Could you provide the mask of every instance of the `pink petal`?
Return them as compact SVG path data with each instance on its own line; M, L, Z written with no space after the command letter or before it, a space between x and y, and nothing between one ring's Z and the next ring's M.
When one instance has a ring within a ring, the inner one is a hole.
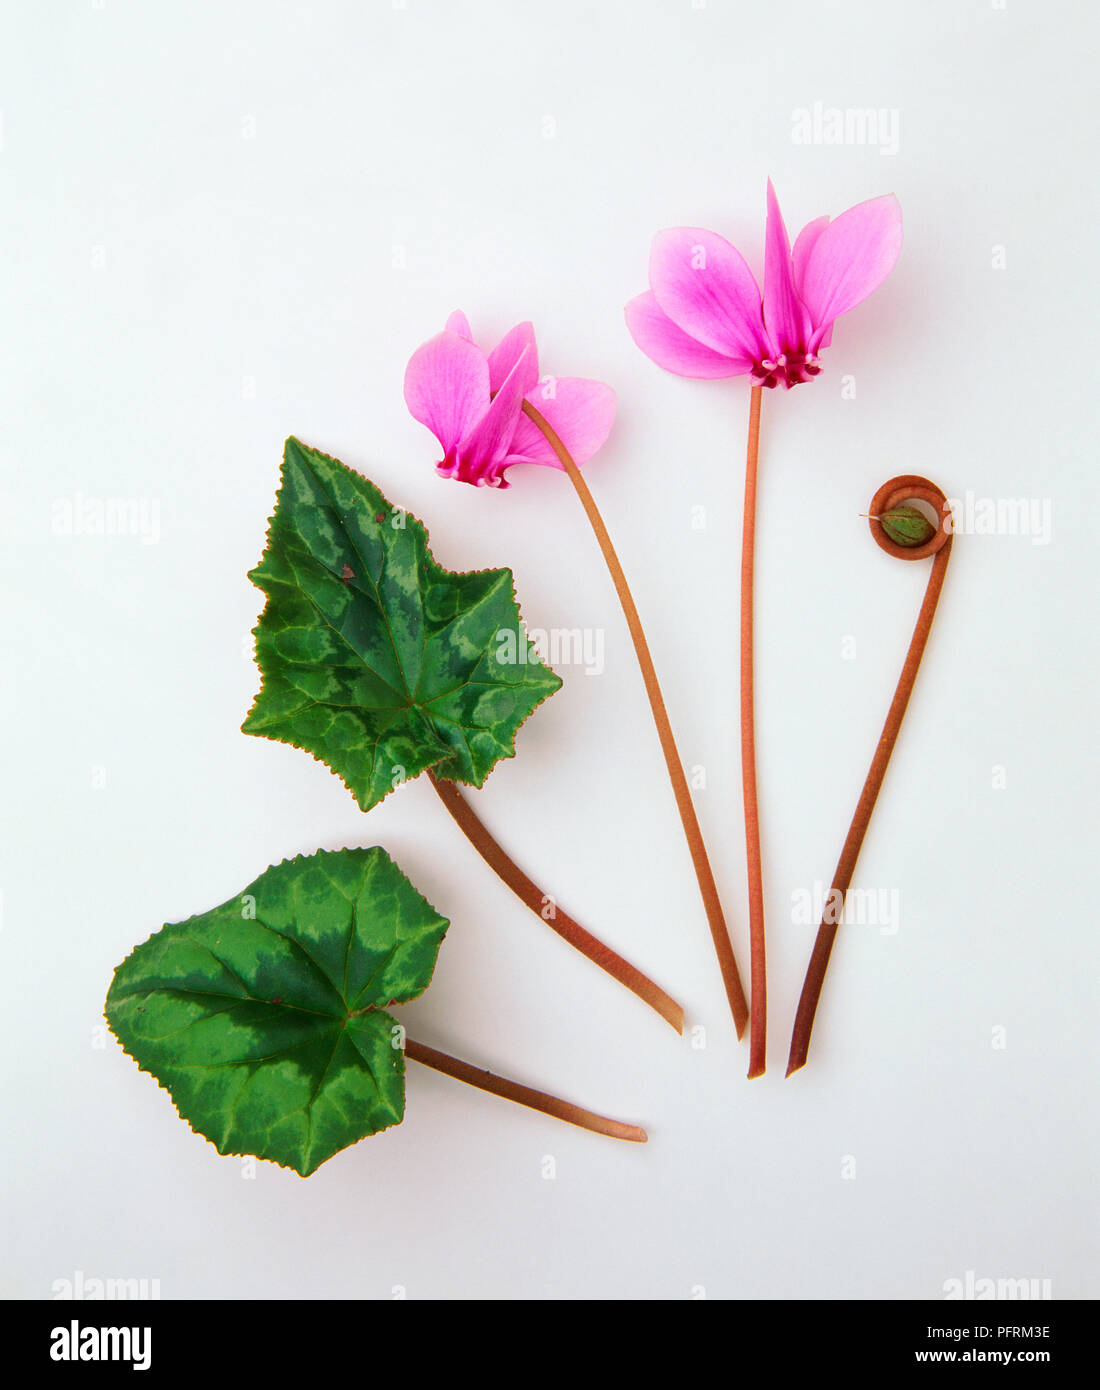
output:
M658 233L653 242L650 261L650 285L660 308L684 333L726 357L756 361L770 353L764 329L759 288L744 258L730 243L717 234L698 228L673 228Z
M445 325L446 330L454 332L467 339L473 341L472 331L468 320L462 311L454 311L448 318Z
M649 291L630 301L625 310L627 327L637 346L659 366L680 376L708 379L728 377L748 372L754 363L748 357L732 358L713 351L682 331L662 311L653 292Z
M592 380L573 378L550 378L529 394L528 399L555 431L576 463L584 463L593 456L606 440L613 425L616 411L616 398L611 386ZM536 424L521 414L510 448L516 462L529 462L562 467L545 436Z
M470 433L459 442L459 456L477 476L491 472L509 450L529 376L525 357L521 355L492 401L484 415L475 422Z
M417 349L407 365L404 381L405 400L412 415L431 430L447 454L474 427L489 407L489 369L485 354L467 339L452 331L444 330Z
M812 221L803 228L796 239L792 254L792 263L796 288L805 303L803 287L806 266L809 255L821 234L829 224L830 218L826 215ZM829 348L832 336L831 323L820 336L815 346L819 349Z
M795 287L788 236L772 182L769 178L767 192L767 211L763 307L766 326L780 353L794 354L804 353L810 334L810 319Z
M512 329L489 354L490 388L492 392L498 391L516 364L523 356L526 383L521 396L533 389L539 378L537 348L533 327L530 322L524 322Z
M808 254L802 279L803 298L812 318L816 338L820 340L836 318L861 302L881 284L895 264L902 245L902 220L900 207L894 195L886 195L863 202L844 212L820 233Z
M795 242L792 254L793 273L796 287L801 295L806 263L810 253L821 234L829 224L830 220L829 216L825 215L810 222L801 230Z

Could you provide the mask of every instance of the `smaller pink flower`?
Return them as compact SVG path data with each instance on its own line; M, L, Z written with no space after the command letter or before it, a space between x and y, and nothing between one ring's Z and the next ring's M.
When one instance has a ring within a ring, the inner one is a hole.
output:
M469 323L461 311L451 314L443 331L416 349L407 366L404 382L405 399L411 414L434 434L445 454L436 466L439 475L479 486L509 487L505 472L511 465L527 463L562 468L542 431L521 412L526 399L544 416L578 465L588 460L606 440L615 418L615 394L609 386L592 380L548 377L540 381L537 347L532 325L527 321L514 327L488 355L473 342Z
M791 249L775 192L769 179L763 293L741 254L719 234L697 228L672 228L656 234L650 258L650 290L626 305L626 323L637 345L658 365L682 377L719 378L749 373L753 385L788 388L812 379L821 372L820 351L829 346L835 320L874 292L896 263L902 243L902 212L894 195L885 195L856 205L832 221L825 215L804 226Z

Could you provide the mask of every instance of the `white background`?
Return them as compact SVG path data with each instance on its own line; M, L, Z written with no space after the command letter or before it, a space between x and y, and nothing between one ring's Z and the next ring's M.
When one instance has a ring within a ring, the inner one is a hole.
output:
M1056 1299L1095 1292L1090 1195L1096 913L1090 581L1095 578L1095 8L1082 3L650 0L175 5L64 0L6 7L0 61L3 770L4 1289L37 1298L72 1276L158 1278L163 1297L592 1297L939 1297L950 1278L1050 1278ZM545 371L606 379L620 396L615 434L586 471L635 588L686 763L706 768L697 802L745 972L747 936L737 731L737 575L747 382L690 382L659 372L629 341L621 306L644 287L651 234L675 223L719 229L759 265L768 174L792 227L892 189L903 204L907 243L887 284L839 325L818 382L764 399L757 573L759 752L770 948L769 1074L747 1084L637 669L606 572L572 489L552 470L519 469L499 495L437 479L435 442L406 413L400 388L407 355L461 306L487 345L523 317L535 321ZM605 673L562 667L566 687L531 719L475 804L546 890L686 1002L690 1034L682 1040L528 914L476 857L422 779L363 817L338 779L300 751L238 732L258 683L246 640L262 602L244 574L259 559L284 437L292 433L359 468L428 523L436 556L453 569L510 564L529 625L605 630ZM381 842L453 923L430 991L402 1017L420 1039L650 1129L644 1148L584 1134L410 1065L406 1123L340 1154L307 1181L263 1163L252 1180L179 1121L168 1099L102 1032L102 1001L115 965L156 927L219 904L284 855ZM792 922L792 894L830 876L898 671L928 573L878 552L859 516L882 480L905 471L929 474L951 495L1051 503L1050 544L1020 535L960 535L918 685L855 882L901 895L900 930L842 929L805 1072L783 1080L790 1024L815 927ZM814 106L897 111L899 148L795 143L791 113ZM55 534L56 505L79 495L159 506L159 538Z

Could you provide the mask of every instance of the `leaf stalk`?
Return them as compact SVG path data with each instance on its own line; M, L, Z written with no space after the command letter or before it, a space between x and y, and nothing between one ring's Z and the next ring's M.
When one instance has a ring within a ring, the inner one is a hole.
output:
M429 769L430 780L441 800L463 833L485 861L523 903L563 939L646 1003L679 1033L683 1030L684 1008L653 981L558 907L551 896L545 894L513 860L488 830L455 784L438 777Z
M548 1094L501 1077L406 1037L405 1042L405 1056L469 1085L590 1131L627 1142L645 1143L649 1137L644 1129L603 1116Z

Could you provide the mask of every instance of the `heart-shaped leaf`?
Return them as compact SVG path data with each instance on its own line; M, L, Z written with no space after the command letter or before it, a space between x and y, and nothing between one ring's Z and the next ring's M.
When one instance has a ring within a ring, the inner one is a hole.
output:
M396 786L431 767L443 778L481 786L498 759L514 756L515 733L528 716L562 681L540 662L522 626L510 569L449 573L434 561L422 523L393 507L370 482L341 463L291 438L286 444L280 488L263 558L249 576L268 598L254 635L263 684L242 730L298 746L322 760L342 778L364 810L376 804Z
M125 1050L169 1091L181 1116L225 1154L251 1154L294 1169L305 1177L347 1145L402 1121L404 1110L404 1055L394 1019L383 1008L417 997L430 982L441 941L449 925L419 893L381 847L300 856L269 869L239 895L209 912L166 926L137 948L117 969L106 1000L106 1020Z

